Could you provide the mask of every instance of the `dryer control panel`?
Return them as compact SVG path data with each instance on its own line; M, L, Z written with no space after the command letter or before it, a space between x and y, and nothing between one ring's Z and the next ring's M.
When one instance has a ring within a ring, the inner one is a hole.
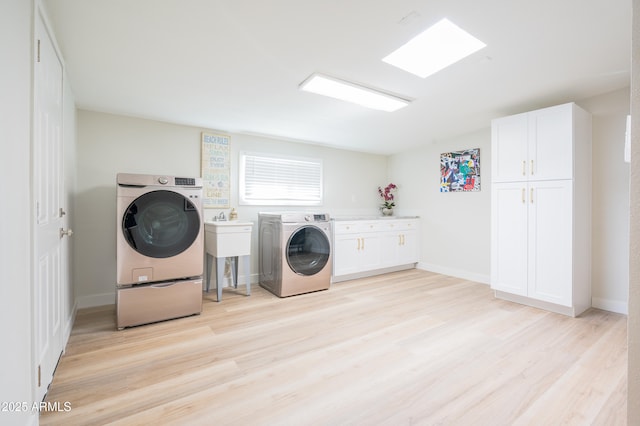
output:
M259 216L266 220L269 220L284 223L296 223L319 222L328 222L330 219L329 214L325 213L320 213L300 211L286 211L284 212L263 212L259 213Z
M329 221L329 215L327 214L309 214L305 216L305 221L310 222Z

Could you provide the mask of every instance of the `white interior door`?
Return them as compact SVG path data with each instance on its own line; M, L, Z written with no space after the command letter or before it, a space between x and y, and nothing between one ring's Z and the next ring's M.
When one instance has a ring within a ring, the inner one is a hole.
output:
M63 81L63 67L41 17L36 18L36 46L34 72L34 130L33 153L34 237L34 279L33 296L36 373L36 400L42 400L52 380L54 371L63 349L62 298L63 272L62 267L67 257L61 231L64 227L64 214L62 202L67 199L64 193L62 128L63 114L62 97Z

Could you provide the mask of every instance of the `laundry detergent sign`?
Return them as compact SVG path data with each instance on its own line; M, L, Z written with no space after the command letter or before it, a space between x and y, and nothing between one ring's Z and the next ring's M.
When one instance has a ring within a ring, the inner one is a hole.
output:
M201 142L202 146L201 157L201 176L203 180L203 207L208 208L225 208L230 206L230 136L213 134L203 132Z

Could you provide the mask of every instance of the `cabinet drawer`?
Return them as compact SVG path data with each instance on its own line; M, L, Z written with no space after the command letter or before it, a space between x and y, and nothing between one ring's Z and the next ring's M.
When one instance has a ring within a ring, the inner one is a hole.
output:
M418 228L418 221L414 219L399 219L397 220L386 220L382 221L381 226L379 230L384 231L402 231L413 230Z
M350 234L357 233L370 232L374 232L380 229L380 224L376 221L359 221L355 222L334 222L334 231L336 235Z
M202 279L189 280L161 283L157 283L117 289L117 325L119 329L126 327L144 324L201 313L202 307Z

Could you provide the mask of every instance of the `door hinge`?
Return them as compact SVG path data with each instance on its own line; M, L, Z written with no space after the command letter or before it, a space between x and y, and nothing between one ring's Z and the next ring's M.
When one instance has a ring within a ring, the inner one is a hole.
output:
M42 386L41 385L41 365L39 365L38 368L38 387Z
M37 41L37 62L40 63L40 50L41 42L39 38Z

